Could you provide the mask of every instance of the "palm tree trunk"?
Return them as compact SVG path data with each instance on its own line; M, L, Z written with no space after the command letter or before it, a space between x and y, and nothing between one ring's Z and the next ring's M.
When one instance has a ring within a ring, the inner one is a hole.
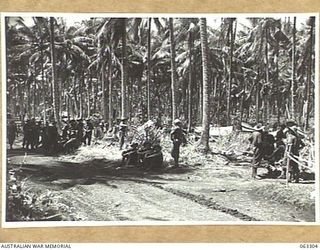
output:
M149 121L151 118L151 108L150 91L150 84L151 78L150 80L151 72L151 35L151 18L149 18L148 21L148 40L147 57L147 116Z
M247 81L244 81L243 93L241 97L240 106L240 126L242 123L243 119L244 103L246 95L247 83Z
M296 18L295 16L293 22L292 37L293 41L292 42L292 66L291 93L291 115L294 119L295 117L296 109L295 105L296 101L296 92L297 88L296 77Z
M204 147L205 151L209 151L209 131L210 127L209 114L210 110L209 109L209 96L208 75L208 52L207 35L207 31L206 18L201 18L200 21L200 34L201 40L202 60L202 64L203 74L202 72L203 80L203 108L202 129L202 133L200 142Z
M258 71L258 75L256 81L257 81L256 86L256 122L259 122L260 120L260 86L259 77L260 71Z
M36 115L36 65L34 62L34 76L33 89L32 94L33 92L32 102L33 100L32 111L32 115L35 119Z
M91 95L90 90L92 90L92 88L90 88L92 84L92 74L90 73L89 79L86 81L88 81L87 90L87 109L88 117L92 116L91 115L91 108L90 95L90 93Z
M108 107L109 113L109 118L108 122L109 124L109 128L113 127L112 126L113 120L113 114L112 97L112 78L112 50L110 47L110 52L108 64L108 80L109 88L108 86L109 95L108 93L109 109Z
M46 101L47 94L46 83L44 77L44 63L43 56L44 58L43 49L43 40L42 38L40 42L41 50L40 49L41 56L41 78L43 93L43 102L44 106L43 115L44 124L46 124L46 108L47 110Z
M192 76L193 72L192 68L192 49L193 39L192 34L193 33L189 32L188 46L189 52L189 70L188 89L188 129L189 133L191 131L192 123Z
M174 121L177 117L178 119L177 106L177 80L176 75L175 50L174 30L173 25L173 18L169 18L169 29L170 33L171 57L171 80L172 100L172 121Z
M233 56L234 38L233 25L234 19L231 19L230 21L229 28L230 48L229 67L229 76L228 80L229 80L228 84L228 88L227 107L227 122L229 126L231 123L230 115L231 111L231 94L232 84L233 64Z
M266 85L269 86L269 59L268 52L269 54L268 43L268 35L267 33L268 31L266 27L265 32L265 37L266 41L265 46L265 61L266 63L265 68L266 72L265 70L266 77L265 79L266 81ZM268 101L269 97L268 93L265 93L263 97L264 117L264 123L267 123L269 116L269 103Z
M121 73L122 71L121 78L121 118L123 119L127 118L127 96L126 91L127 87L127 77L128 79L127 72L127 62L126 37L126 29L127 19L125 18L123 18L122 29L122 68Z
M105 61L102 62L101 71L101 80L102 96L102 108L103 118L106 122L107 118L107 114L106 107L107 107L106 102L105 83L105 69L106 65Z
M313 47L313 37L314 23L315 19L314 17L310 17L310 36L309 53L308 58L307 75L307 79L305 96L306 102L306 113L305 130L307 130L309 126L310 100L311 79L312 77L312 67L313 61L312 63Z
M220 80L219 86L217 86L218 95L217 100L216 118L216 122L219 126L220 124L220 112L221 104L222 88L222 84Z
M52 92L53 98L53 106L54 118L57 123L58 128L60 131L61 126L60 122L59 109L59 88L57 80L56 63L55 47L54 40L55 40L54 33L54 18L52 17L50 17L50 34L51 32L50 41L51 52L52 72L52 78L53 94Z
M82 69L80 69L79 76L79 90L78 94L79 98L79 107L80 117L82 120L83 116L83 82L84 76L83 78L83 73Z
M198 98L199 102L199 121L202 125L203 119L203 81L200 80L198 83L199 85L198 92L199 100ZM203 79L203 75L201 73L201 78L199 79Z

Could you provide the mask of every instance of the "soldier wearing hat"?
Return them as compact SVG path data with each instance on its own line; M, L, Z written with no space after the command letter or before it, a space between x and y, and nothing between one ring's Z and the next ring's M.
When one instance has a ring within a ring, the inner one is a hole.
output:
M173 143L172 151L171 152L171 156L173 157L174 161L174 167L178 167L179 163L180 148L181 144L185 144L186 143L186 139L184 135L184 132L181 127L182 125L181 121L179 119L175 119L173 123L174 126L173 127L171 133L171 139Z
M252 161L252 176L253 178L257 178L257 170L260 166L264 155L262 144L263 144L262 136L264 128L261 123L259 123L254 127L254 131L249 139L250 142L254 149L254 153Z
M87 120L86 118L86 123L84 127L84 130L85 134L83 140L85 145L88 144L86 145L91 145L92 133L94 128L90 118L88 118Z
M298 161L299 153L300 149L302 149L305 145L298 134L298 129L296 125L292 125L287 127L287 140L288 148L290 155L290 157L294 158L296 160L290 159L289 160L289 165L288 163L289 169L288 168L289 177L289 181L293 181L297 183L299 182L299 179L300 171L298 163L295 161Z
M120 145L120 149L121 151L124 144L125 140L125 139L127 132L127 126L125 122L127 120L124 118L122 118L120 123L119 125L119 129Z
M139 159L138 150L138 143L134 143L136 142L132 143L131 142L130 148L122 152L122 158L123 156L122 162L124 163L125 161L125 165L138 165L138 157Z

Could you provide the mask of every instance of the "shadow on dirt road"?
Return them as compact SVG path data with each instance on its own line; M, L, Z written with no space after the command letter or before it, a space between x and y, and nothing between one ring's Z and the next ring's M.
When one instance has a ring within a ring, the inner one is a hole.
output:
M16 150L8 150L9 165L8 163L8 170L13 169L17 169L19 175L23 178L27 178L46 185L55 186L55 189L65 189L70 188L76 185L91 185L97 183L108 185L108 181L115 180L136 181L157 184L162 184L161 180L165 180L168 181L168 174L175 174L173 175L185 174L194 171L194 169L184 167L174 168L163 168L151 171L141 167L131 166L125 166L119 161L115 161L103 159L95 159L78 163L62 161L56 160L56 156L45 154L39 150L32 152L32 151ZM161 177L162 174L166 174L166 178ZM169 178L173 182L176 178Z

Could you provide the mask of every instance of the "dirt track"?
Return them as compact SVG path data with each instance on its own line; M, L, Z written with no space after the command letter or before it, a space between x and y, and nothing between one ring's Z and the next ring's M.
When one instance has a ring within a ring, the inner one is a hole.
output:
M275 201L267 197L263 197L255 192L256 188L272 185L280 186L285 189L284 181L278 180L253 180L249 178L250 174L249 166L239 166L232 164L224 166L209 166L189 167L183 166L178 169L166 168L158 172L151 173L141 169L120 167L120 163L116 161L97 159L81 162L68 162L59 160L55 157L36 154L24 156L24 152L20 150L14 150L9 153L10 168L20 168L20 175L27 178L26 186L38 194L49 190L74 213L74 220L100 221L234 221L314 221L314 211L297 209L290 204ZM291 184L289 191L293 193L302 187L310 192L314 189L314 184Z

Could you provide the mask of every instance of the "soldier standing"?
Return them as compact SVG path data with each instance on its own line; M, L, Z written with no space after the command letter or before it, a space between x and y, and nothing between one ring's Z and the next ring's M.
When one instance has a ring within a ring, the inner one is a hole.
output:
M81 118L77 120L79 121L78 122L76 127L77 133L77 138L82 144L83 140L83 122Z
M119 126L119 130L120 144L120 150L122 150L123 145L124 145L126 133L127 133L127 125L125 123L125 119L122 119Z
M16 137L17 131L17 129L14 121L10 121L8 128L8 138L10 149L14 148L12 146Z
M85 146L86 144L90 146L91 145L92 133L92 132L94 128L92 123L90 119L88 119L87 118L86 123L84 127L85 134L83 139Z
M58 146L59 134L57 128L55 120L49 127L48 130L48 138L49 148L49 152L54 153L56 153L58 150Z
M264 155L263 143L262 136L264 127L259 122L254 128L255 131L252 134L249 140L254 148L254 153L252 161L252 176L253 178L257 178L257 169L260 167L262 159L263 159Z
M297 133L297 127L295 126L291 126L293 127L288 127L287 140L287 142L289 150L290 156L294 159L289 159L289 165L288 163L289 169L288 168L289 177L289 181L295 180L293 181L297 183L299 182L299 177L300 171L298 163L297 164L300 149L304 147L305 146L304 144Z
M178 167L179 163L180 148L181 144L185 144L186 143L186 139L184 135L184 133L181 127L182 125L180 120L178 119L177 119L173 121L174 126L171 132L171 139L173 143L173 147L171 153L172 158L173 156L174 162L174 167Z

